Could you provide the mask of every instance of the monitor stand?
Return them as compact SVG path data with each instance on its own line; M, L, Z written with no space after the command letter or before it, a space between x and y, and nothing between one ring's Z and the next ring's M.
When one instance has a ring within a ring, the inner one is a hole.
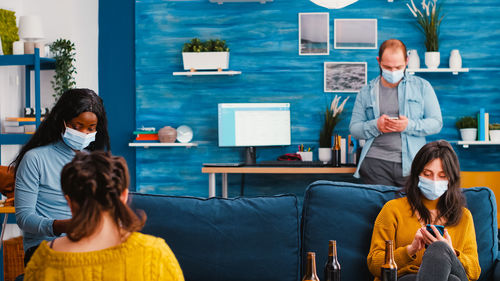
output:
M245 165L251 166L255 166L256 164L256 147L246 147L245 152Z

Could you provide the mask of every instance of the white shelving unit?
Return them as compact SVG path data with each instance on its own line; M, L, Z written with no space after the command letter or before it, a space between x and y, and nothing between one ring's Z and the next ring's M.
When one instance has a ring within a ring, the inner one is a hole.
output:
M447 73L451 72L454 75L458 75L458 73L463 72L469 72L469 68L457 68L451 69L453 68L440 68L434 69L424 68L412 69L408 68L407 71L410 74L414 74L417 72L437 73Z
M173 72L173 75L176 76L194 76L213 75L240 75L241 73L241 71L198 71L190 72L192 71L188 71L184 72Z
M145 148L154 147L184 147L188 148L191 147L195 147L199 145L196 143L167 143L153 142L149 143L145 142L140 142L142 143L129 143L129 147L141 147Z
M457 141L458 146L459 145L461 145L465 148L468 148L470 144L471 145L500 145L500 141Z
M233 3L237 2L241 3L242 2L258 2L262 4L265 4L267 2L271 2L274 0L210 0L210 2L215 3L221 4L229 2L233 2Z

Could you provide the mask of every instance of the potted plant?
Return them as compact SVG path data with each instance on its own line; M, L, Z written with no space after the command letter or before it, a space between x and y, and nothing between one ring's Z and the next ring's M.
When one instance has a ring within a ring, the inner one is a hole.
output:
M75 61L75 45L69 40L62 39L58 39L50 45L50 50L53 55L56 61L55 66L55 74L51 83L53 88L55 92L53 95L56 101L63 93L69 89L73 88L76 84L74 76L77 72L73 64Z
M407 5L413 15L417 20L417 26L423 33L425 37L425 45L426 49L425 58L425 63L428 68L435 69L439 66L440 62L439 43L438 41L440 24L444 16L440 16L441 8L441 4L438 4L438 0L434 0L426 2L425 0L422 1L422 10L417 8L412 0L410 6L407 2Z
M194 71L199 70L216 70L221 71L224 69L228 69L229 65L229 49L226 44L225 40L209 40L204 42L197 38L193 38L190 42L185 43L183 47L182 53L184 68L186 70Z
M461 136L463 141L475 141L477 136L477 119L474 117L468 116L464 116L466 117L461 117L455 124L456 126L460 131Z
M16 19L15 12L3 9L0 9L0 50L3 50L3 55L11 55L13 52L13 42L19 40L18 32L18 28L16 25Z
M489 131L490 137L490 141L499 142L500 142L500 123L493 123L489 125L489 127L490 133Z
M318 159L323 162L330 162L332 157L332 136L335 128L338 123L341 119L341 114L344 108L345 104L349 98L344 99L344 101L340 103L341 97L336 95L333 100L329 106L327 105L322 117L323 119L323 124L320 132L319 143L318 155Z

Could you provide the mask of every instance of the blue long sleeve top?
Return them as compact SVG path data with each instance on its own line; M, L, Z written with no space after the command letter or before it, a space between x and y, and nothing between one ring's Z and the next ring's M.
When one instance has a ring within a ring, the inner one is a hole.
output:
M26 250L41 243L42 240L52 240L56 237L53 232L53 221L58 220L71 218L71 212L62 192L60 181L60 176L62 168L74 158L75 152L61 140L45 146L35 148L28 151L24 156L17 169L15 185L15 195L16 221L23 232L23 239L24 249Z

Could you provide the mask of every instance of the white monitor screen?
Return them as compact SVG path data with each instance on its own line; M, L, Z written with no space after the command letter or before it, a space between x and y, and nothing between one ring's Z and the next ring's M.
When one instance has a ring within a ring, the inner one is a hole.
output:
M282 146L291 144L290 113L290 103L223 103L218 105L218 134L220 147L238 147L261 146Z

